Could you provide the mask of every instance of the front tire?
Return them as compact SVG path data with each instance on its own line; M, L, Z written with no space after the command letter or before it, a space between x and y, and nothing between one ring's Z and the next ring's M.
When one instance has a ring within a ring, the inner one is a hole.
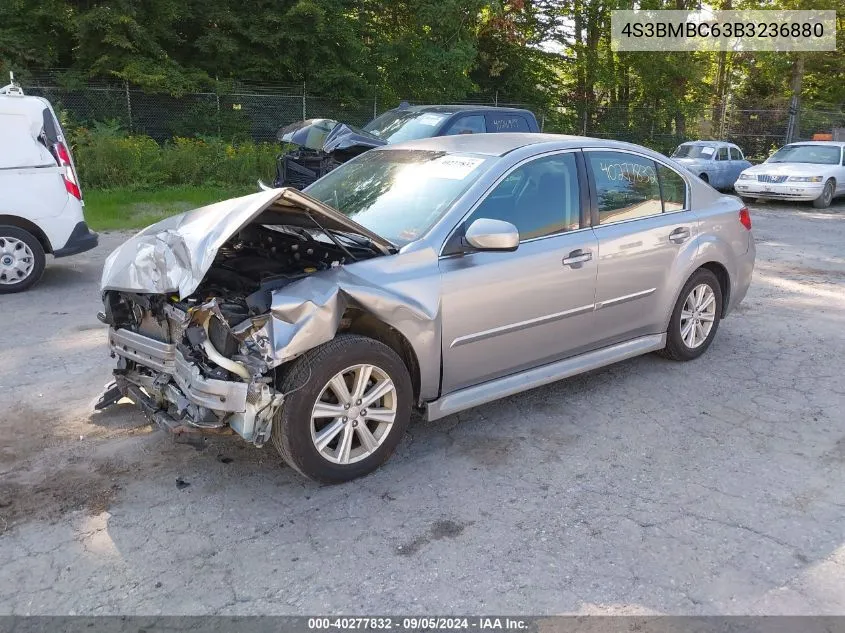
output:
M667 334L667 343L661 354L668 359L679 361L689 361L701 356L709 347L716 334L721 317L723 306L723 298L720 284L714 273L709 270L703 268L696 270L683 287L672 314Z
M381 342L359 335L343 334L330 341L305 353L292 364L279 387L287 397L273 423L272 438L274 445L287 463L306 477L325 483L338 483L351 480L369 473L385 462L397 447L409 424L413 393L409 372L396 352Z
M815 208L826 208L830 206L835 192L835 183L833 179L829 179L825 184L822 194L812 203Z
M12 293L26 290L35 284L42 276L46 261L44 250L37 238L29 232L18 227L3 225L0 229L0 294Z

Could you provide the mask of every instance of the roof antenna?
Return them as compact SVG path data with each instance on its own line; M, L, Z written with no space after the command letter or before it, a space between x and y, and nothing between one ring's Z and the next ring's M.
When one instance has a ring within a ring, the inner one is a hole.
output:
M20 86L16 84L14 80L14 76L12 71L9 72L10 79L10 83L6 86L0 88L0 95L8 94L9 95L18 95L23 96L23 92Z

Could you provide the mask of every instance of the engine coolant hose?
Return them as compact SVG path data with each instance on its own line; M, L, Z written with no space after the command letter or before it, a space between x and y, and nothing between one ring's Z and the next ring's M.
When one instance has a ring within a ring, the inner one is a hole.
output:
M203 348L210 360L221 367L239 376L245 381L249 381L251 376L249 372L243 364L232 360L222 355L213 345L210 339L209 332L209 323L213 314L209 313L201 324L206 334L203 344Z

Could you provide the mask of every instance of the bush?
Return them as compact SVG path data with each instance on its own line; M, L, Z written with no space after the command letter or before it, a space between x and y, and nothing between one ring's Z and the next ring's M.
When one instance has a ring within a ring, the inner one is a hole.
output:
M280 150L278 145L265 143L257 144L250 141L234 144L214 137L192 138L177 137L161 145L148 136L124 134L115 124L99 124L91 128L76 128L70 135L74 150L75 160L83 187L92 189L133 188L153 188L166 185L200 185L229 186L252 185L257 179L272 180L275 169L275 160Z

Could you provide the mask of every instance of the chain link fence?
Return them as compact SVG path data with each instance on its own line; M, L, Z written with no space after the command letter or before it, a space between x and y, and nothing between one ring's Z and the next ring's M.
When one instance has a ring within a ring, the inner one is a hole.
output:
M381 103L375 95L369 100L345 100L309 94L305 85L255 85L230 82L216 91L188 94L177 97L159 93L147 93L126 83L102 83L68 87L48 78L31 80L23 84L24 93L46 97L74 125L91 125L95 122L108 122L136 134L145 134L160 142L175 137L214 136L234 140L251 139L258 142L273 142L280 127L306 118L329 118L360 126L399 103ZM722 139L734 142L752 159L763 160L774 149L790 141L811 139L815 134L830 134L837 128L845 127L845 112L803 108L797 113L787 109L739 109L730 104L713 107L709 116L687 117L682 123L657 107L599 107L590 112L572 105L547 110L529 104L509 102L496 96L474 95L459 103L529 108L533 110L544 131L617 139L644 145L667 154L681 142L693 139ZM796 116L798 133L787 139L791 116Z

